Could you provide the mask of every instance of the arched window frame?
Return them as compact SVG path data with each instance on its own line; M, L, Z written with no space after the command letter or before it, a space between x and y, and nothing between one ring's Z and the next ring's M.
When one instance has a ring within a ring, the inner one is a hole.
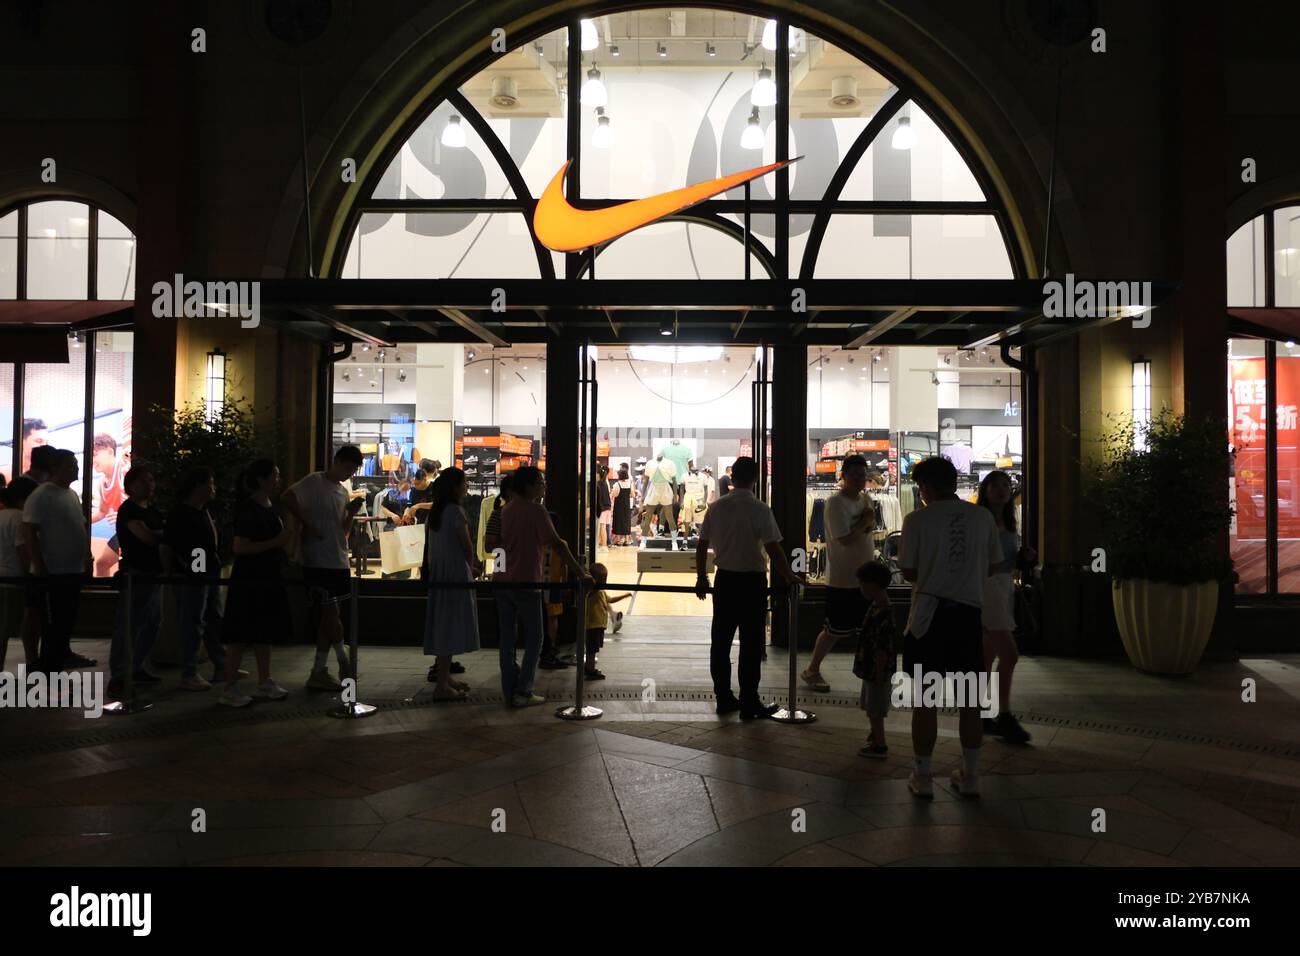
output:
M0 207L0 218L17 212L17 229L16 284L15 297L6 301L33 301L28 298L29 224L31 206L49 202L68 202L86 206L88 210L87 244L88 248L86 294L81 298L85 301L99 301L98 291L99 239L99 213L103 212L126 225L126 220L111 210L103 207L81 196L69 194L50 194L31 198ZM137 238L132 230L131 241L136 242ZM127 296L124 301L130 301L134 296Z
M750 202L751 214L776 216L777 234L773 251L757 236L750 235L748 249L773 279L789 276L789 221L793 214L811 214L815 217L797 274L798 281L812 280L825 234L833 215L978 215L994 217L1014 279L1027 278L1028 270L1012 235L1011 217L986 169L946 115L914 83L882 65L837 32L752 5L710 4L706 6L776 20L777 159L789 158L789 29L802 29L845 50L889 80L896 88L845 154L823 196L815 200L790 200L787 172L776 172L776 198ZM343 234L348 238L331 266L336 275L341 271L364 213L516 213L524 216L543 280L558 278L551 255L537 239L531 223L537 200L530 192L521 172L483 115L460 92L461 87L496 58L490 54L475 59L428 99L428 105L409 120L380 157L347 215ZM949 140L986 197L982 201L843 200L839 197L860 160L886 129L889 123L908 102L918 105ZM511 185L513 199L371 199L382 176L424 121L443 102L449 103L479 135ZM581 19L635 9L663 8L661 0L609 9L597 8L544 20L511 48L517 49L568 26L568 76L581 76ZM579 84L570 81L567 92L566 154L574 159L568 175L567 197L575 206L593 208L637 197L584 200L578 193L583 146L579 128ZM714 198L661 221L703 224L735 236L736 232L721 214L741 212L743 201ZM581 278L592 269L591 250L565 255L567 278ZM595 250L597 258L610 243Z

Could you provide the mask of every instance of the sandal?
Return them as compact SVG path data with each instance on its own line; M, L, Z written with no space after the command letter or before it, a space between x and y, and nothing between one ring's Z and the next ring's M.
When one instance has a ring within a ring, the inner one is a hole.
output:
M819 672L815 673L806 668L801 674L801 678L813 691L818 692L825 693L830 691L830 686Z

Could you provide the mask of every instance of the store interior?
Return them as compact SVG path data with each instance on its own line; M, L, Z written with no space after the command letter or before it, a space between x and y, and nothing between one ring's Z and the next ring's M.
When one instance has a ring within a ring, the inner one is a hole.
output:
M595 559L609 567L609 582L693 586L695 534L732 461L754 453L755 396L765 352L753 346L618 345L589 347L598 389L595 434L597 464L609 468L612 481L625 469L628 481L613 487L610 514L597 530ZM961 475L960 493L973 499L982 475L999 468L1019 482L1023 468L1019 371L1004 364L996 350L906 347L846 349L810 347L806 463L808 579L816 584L824 573L823 500L836 492L839 468L846 454L863 454L874 471L871 493L878 516L875 540L882 558L893 557L903 515L920 505L907 475L917 460L938 453L953 460ZM374 497L410 478L423 458L463 467L469 477L468 511L484 564L491 568L491 555L482 550L482 530L504 476L525 463L546 468L546 359L544 346L519 345L507 348L462 344L401 344L390 348L360 347L334 368L334 441L358 443L367 459L353 486L367 495L367 515L375 515ZM706 641L711 605L690 594L643 592L632 602L617 638L628 641ZM386 572L379 537L392 525L367 522L365 575L376 579ZM672 488L666 509L653 487L661 469L660 483ZM572 543L590 557L591 527L588 523L581 541Z

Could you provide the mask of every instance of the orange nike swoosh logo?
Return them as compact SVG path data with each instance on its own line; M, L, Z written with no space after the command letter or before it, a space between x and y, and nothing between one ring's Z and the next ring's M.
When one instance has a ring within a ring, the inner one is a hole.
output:
M641 199L631 200L609 207L587 210L575 208L567 200L563 191L564 176L572 161L567 161L560 169L539 199L534 216L534 230L539 241L550 250L572 252L599 245L797 161L797 158L763 166Z

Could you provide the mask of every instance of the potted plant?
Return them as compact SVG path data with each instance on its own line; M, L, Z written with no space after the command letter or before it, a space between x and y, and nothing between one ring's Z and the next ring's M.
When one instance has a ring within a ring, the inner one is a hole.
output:
M1103 546L1112 584L1113 605L1121 638L1130 661L1140 670L1154 674L1185 675L1194 670L1206 647L1214 621L1221 583L1233 581L1232 561L1223 553L1232 513L1228 498L1228 480L1231 466L1225 426L1212 420L1189 420L1165 410L1144 426L1125 420L1114 425L1103 438L1104 457L1092 492L1104 522Z

